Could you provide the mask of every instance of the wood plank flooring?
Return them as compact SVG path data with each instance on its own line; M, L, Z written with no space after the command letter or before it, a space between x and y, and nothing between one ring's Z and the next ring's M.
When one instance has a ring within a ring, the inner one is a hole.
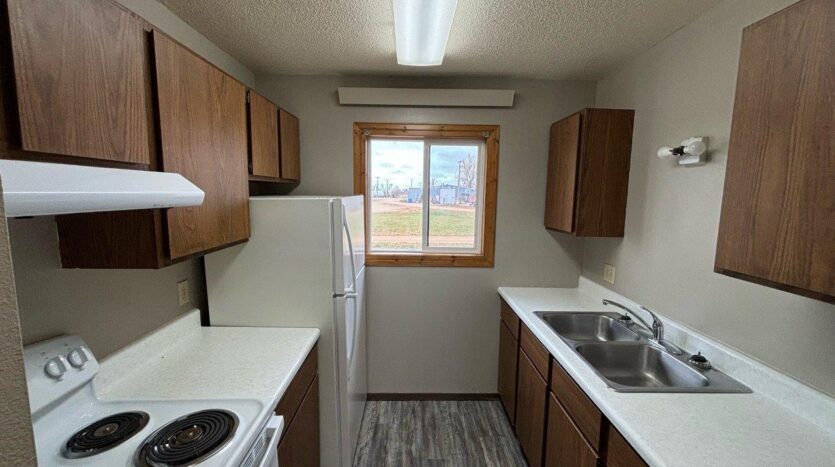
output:
M354 463L354 467L425 467L527 467L526 462L499 401L369 401L366 407Z

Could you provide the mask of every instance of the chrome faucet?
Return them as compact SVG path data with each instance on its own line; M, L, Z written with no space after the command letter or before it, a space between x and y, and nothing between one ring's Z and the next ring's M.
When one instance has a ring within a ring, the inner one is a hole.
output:
M680 348L664 339L664 325L658 316L651 310L641 305L640 308L648 313L652 318L652 323L651 325L634 311L630 308L612 300L604 299L602 301L603 305L612 305L620 308L625 311L624 317L629 318L626 313L630 314L640 322L646 329L650 331L652 336L650 342L665 349L670 352L677 355L682 355L683 352Z

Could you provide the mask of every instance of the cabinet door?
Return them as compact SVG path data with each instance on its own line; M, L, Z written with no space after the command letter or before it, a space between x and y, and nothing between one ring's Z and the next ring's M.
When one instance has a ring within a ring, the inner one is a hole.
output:
M516 395L517 373L517 367L519 347L518 343L502 320L500 321L499 344L498 389L501 401L509 418L511 425L515 425Z
M833 110L835 55L831 49L835 39L835 3L831 0L804 0L744 29L743 34L715 263L718 272L835 304L835 150L833 136L835 117Z
M245 107L246 91L243 85L164 35L153 32L159 107L159 119L163 169L168 172L178 172L205 191L205 200L201 206L167 210L168 241L170 258L175 259L218 248L245 240L249 235L246 111Z
M278 107L262 96L250 90L249 95L250 142L251 173L253 176L279 178L279 150L278 127Z
M545 430L547 383L540 375L533 364L524 351L519 351L516 417L516 434L530 467L538 467L542 466L543 448L543 441Z
M554 395L550 393L547 426L547 437L545 449L545 467L595 467L598 462L598 457L579 430L557 400Z
M278 460L281 467L319 467L320 463L319 407L319 393L318 382L318 374L314 379L293 419L289 423L278 447Z
M634 114L634 110L588 108L583 111L581 130L580 156L577 174L574 233L579 236L604 237L622 237L624 233L625 217L631 154L631 144Z
M149 165L148 107L145 90L146 83L144 34L140 20L114 3L96 0L49 1L8 0L8 6L17 98L21 149L28 151Z
M567 232L574 232L575 191L578 159L579 155L581 114L577 113L553 124L550 131L550 141L547 180L545 221L546 228Z
M299 133L299 119L283 109L279 109L279 127L280 149L280 177L285 180L300 181L300 156Z
M647 467L647 465L623 437L615 428L610 426L609 431L607 454L607 467Z

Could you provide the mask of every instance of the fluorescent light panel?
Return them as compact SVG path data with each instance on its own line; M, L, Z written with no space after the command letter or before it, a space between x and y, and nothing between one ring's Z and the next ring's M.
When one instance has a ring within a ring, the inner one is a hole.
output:
M442 64L446 46L458 0L393 0L395 25L396 47L398 64L410 66L433 66Z

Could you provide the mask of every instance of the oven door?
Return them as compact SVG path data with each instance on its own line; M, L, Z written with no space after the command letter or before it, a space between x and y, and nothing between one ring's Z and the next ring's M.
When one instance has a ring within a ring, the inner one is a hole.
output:
M266 432L267 446L261 459L256 465L259 467L278 467L277 449L280 437L283 430L283 417L274 415L268 420L265 430Z

